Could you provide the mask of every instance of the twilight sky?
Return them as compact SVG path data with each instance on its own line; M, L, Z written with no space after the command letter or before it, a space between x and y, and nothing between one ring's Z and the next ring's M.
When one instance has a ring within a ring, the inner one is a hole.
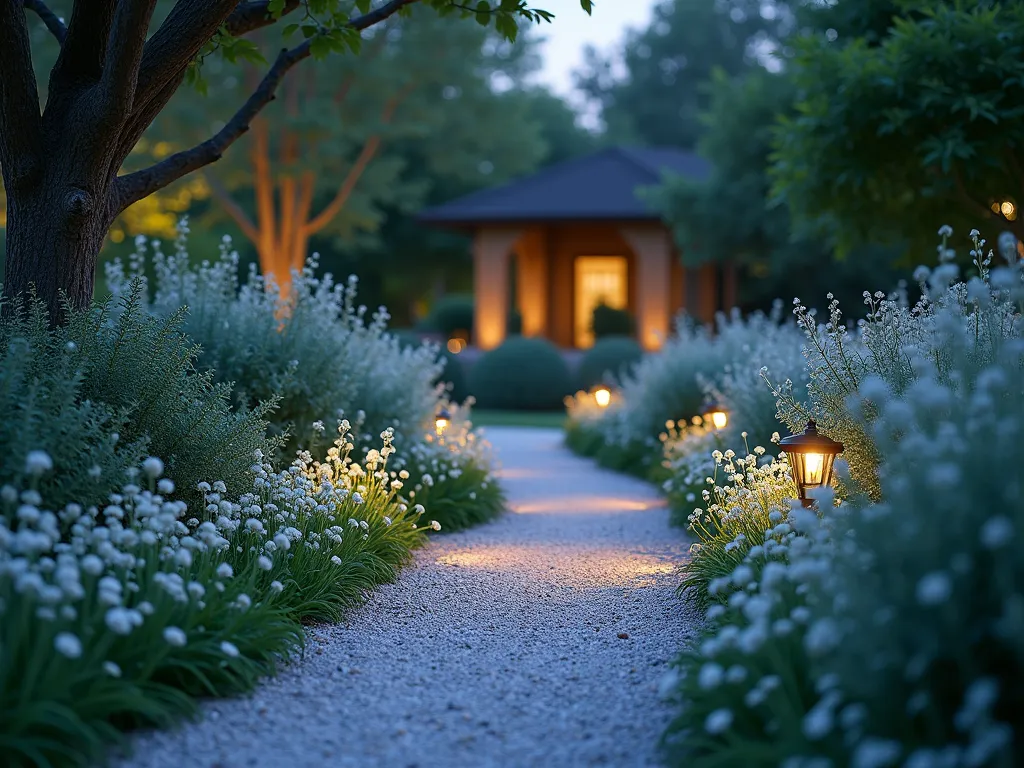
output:
M541 26L538 31L548 40L543 47L545 66L539 79L561 95L568 95L572 88L572 72L582 61L583 48L588 44L605 49L620 39L627 26L645 26L656 0L594 0L593 16L588 16L581 10L579 0L533 0L530 4L556 14L553 23Z

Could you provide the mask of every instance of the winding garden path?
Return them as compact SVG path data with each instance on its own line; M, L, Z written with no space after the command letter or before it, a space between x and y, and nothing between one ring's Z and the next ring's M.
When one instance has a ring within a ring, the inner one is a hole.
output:
M385 586L343 625L312 630L308 656L246 698L205 704L203 721L175 731L141 735L136 741L132 768L201 768L341 766L413 768L483 768L493 766L656 766L657 742L670 714L656 691L666 664L696 627L692 614L673 597L679 577L673 572L687 548L682 534L668 526L668 515L654 489L642 482L603 471L565 451L555 430L495 428L486 431L499 452L511 511L494 523L461 533L435 536L396 585Z

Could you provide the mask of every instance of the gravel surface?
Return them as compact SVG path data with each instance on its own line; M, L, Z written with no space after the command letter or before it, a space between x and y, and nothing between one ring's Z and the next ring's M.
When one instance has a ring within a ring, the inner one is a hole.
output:
M383 587L343 625L313 629L307 655L245 699L211 701L203 707L204 720L175 731L139 734L133 756L122 768L384 766L399 768L519 766L657 766L657 741L671 714L656 692L666 664L697 628L693 614L675 599L676 568L688 547L680 530L669 528L667 512L652 486L595 468L561 447L561 431L494 427L485 431L500 453L511 511L495 522L467 532L435 536L397 584Z

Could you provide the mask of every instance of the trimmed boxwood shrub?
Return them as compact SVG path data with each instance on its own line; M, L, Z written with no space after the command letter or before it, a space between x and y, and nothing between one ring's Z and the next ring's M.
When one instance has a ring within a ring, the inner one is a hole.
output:
M573 389L570 371L560 352L552 343L544 339L511 336L500 346L484 354L471 368L469 377L471 393L476 397L478 407L484 409L530 410L556 410L563 407L563 400Z
M605 338L601 338L586 352L581 360L577 377L581 387L588 390L593 386L604 383L610 384L620 381L624 371L628 374L643 357L643 349L636 340L626 336L610 336Z

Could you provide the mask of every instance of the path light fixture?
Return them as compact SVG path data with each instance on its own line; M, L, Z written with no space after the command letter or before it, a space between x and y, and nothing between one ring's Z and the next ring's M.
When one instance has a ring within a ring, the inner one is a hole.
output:
M725 428L728 423L728 412L716 401L709 400L705 404L703 409L704 413L702 418L704 423L712 425L715 430L719 431Z
M442 405L437 412L435 418L435 430L438 437L442 437L449 425L451 420L451 415L447 408Z
M844 451L843 444L819 433L815 421L811 419L802 433L789 436L780 440L779 445L788 455L798 489L799 499L804 507L811 507L815 501L808 497L808 491L831 484L835 457Z
M599 387L594 393L594 399L598 406L605 409L611 402L611 391L606 387Z

